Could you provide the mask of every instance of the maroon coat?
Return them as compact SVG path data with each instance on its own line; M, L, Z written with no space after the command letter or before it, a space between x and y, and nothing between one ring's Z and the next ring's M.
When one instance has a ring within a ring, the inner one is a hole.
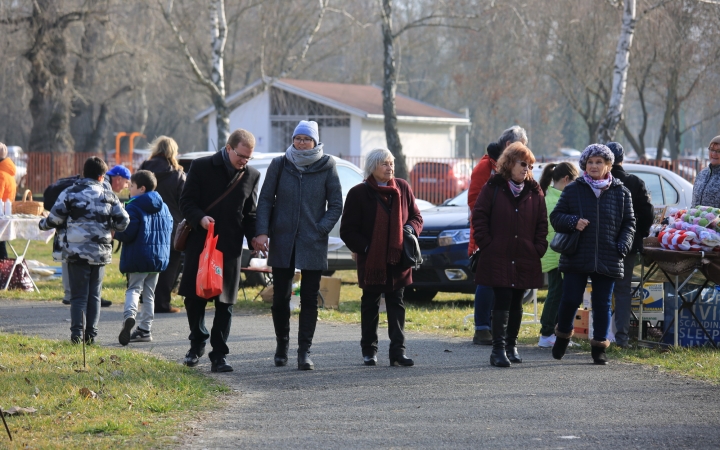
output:
M526 180L524 188L518 198L514 197L508 185L508 181L500 175L495 175L485 185L477 199L472 214L472 220L475 240L481 252L475 279L476 284L494 287L509 287L519 289L542 288L543 278L541 268L541 258L547 250L548 221L544 197L538 183L533 180Z
M387 265L388 279L386 285L365 285L364 280L365 264L369 247L375 228L375 219L378 201L373 189L362 183L351 188L347 195L341 220L340 235L346 246L357 255L358 282L361 289L365 289L371 292L390 292L406 286L412 284L412 269L402 269L399 265ZM394 179L400 192L400 209L402 213L402 223L412 226L417 236L422 232L423 220L415 201L415 197L409 185L404 179Z

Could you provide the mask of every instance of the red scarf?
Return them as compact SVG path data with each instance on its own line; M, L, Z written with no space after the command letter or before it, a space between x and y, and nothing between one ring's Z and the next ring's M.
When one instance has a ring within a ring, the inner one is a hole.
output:
M400 192L396 185L394 179L389 180L386 186L378 186L377 181L371 175L366 181L367 186L373 190L373 196L377 201L374 231L367 257L365 267L365 284L370 285L384 285L387 281L387 264L395 265L400 261L402 250L403 231L402 217L400 209ZM381 198L385 205L380 204ZM390 208L390 215L386 210Z

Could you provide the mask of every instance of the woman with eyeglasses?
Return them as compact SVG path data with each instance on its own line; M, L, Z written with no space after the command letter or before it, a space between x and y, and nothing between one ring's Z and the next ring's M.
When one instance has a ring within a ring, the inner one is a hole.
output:
M292 142L283 156L274 158L268 168L258 201L257 211L256 236L253 240L253 246L256 251L269 252L268 265L272 267L274 292L273 297L272 314L277 344L274 360L275 366L286 366L288 361L290 326L290 302L293 278L296 268L301 271L299 331L298 329L298 370L314 370L314 364L309 355L317 321L318 295L322 272L327 269L328 235L340 218L343 206L341 187L334 158L323 153L323 144L319 142L318 124L313 121L300 121L293 133Z
M692 207L699 206L699 205L720 208L720 136L716 136L711 141L708 148L709 165L705 168L697 175L693 188Z
M566 186L550 216L551 223L556 232L571 234L577 229L580 233L576 251L571 254L561 253L558 269L564 274L563 289L555 332L556 340L551 353L555 359L562 359L573 334L575 314L582 301L588 279L592 282L591 300L592 304L593 334L591 341L591 353L594 364L607 365L606 349L610 343L607 337L611 314L611 297L616 279L622 279L624 275L624 258L630 251L634 240L635 222L630 191L610 173L614 160L614 154L606 145L592 144L583 151L578 162L583 173L576 181Z
M548 220L543 193L539 185L532 177L532 169L535 159L531 149L517 141L506 148L497 162L497 172L487 183L479 194L472 212L472 221L475 241L480 251L475 283L493 288L495 299L492 315L491 328L493 347L489 364L499 367L510 367L512 363L521 363L522 359L517 350L517 340L522 320L522 299L526 289L542 288L543 284L541 260L547 249Z

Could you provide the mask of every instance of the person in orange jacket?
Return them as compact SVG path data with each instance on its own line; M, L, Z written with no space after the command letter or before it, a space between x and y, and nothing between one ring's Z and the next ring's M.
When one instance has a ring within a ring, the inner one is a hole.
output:
M526 132L522 127L516 125L503 131L497 142L489 144L486 150L487 154L483 156L473 170L468 191L468 201L469 211L473 210L479 193L487 182L496 172L496 164L505 148L515 142L520 142L527 146L528 140ZM491 319L491 313L494 301L493 288L477 284L475 295L475 333L472 342L477 345L492 345L492 336L490 331ZM472 220L470 220L470 239L468 247L468 256L472 255L478 248L473 237Z
M15 179L16 167L12 160L8 156L8 149L6 145L0 142L0 200L4 202L9 199L11 202L15 201L17 185ZM4 241L0 241L0 259L8 259L6 244Z

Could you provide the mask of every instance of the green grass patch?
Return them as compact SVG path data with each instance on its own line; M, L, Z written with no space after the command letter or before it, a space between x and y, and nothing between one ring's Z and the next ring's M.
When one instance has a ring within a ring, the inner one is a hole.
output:
M34 408L35 413L5 417L15 440L11 444L4 429L0 429L0 447L13 449L28 448L46 449L65 448L104 448L123 447L152 448L171 445L183 432L183 423L192 417L216 407L230 391L226 386L174 362L164 361L144 353L126 349L111 349L93 345L87 347L87 367L83 368L82 347L65 342L47 340L19 335L0 333L0 376L3 388L0 397L0 405L6 410L14 406Z

